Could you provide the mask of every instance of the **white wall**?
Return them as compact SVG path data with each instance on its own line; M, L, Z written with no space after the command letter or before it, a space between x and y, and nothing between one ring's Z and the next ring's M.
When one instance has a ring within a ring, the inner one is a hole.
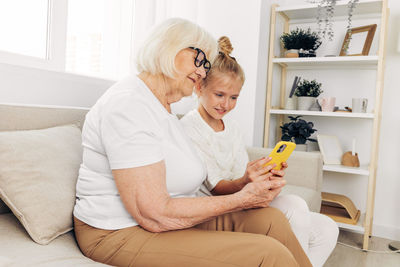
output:
M230 37L235 49L233 53L246 72L246 82L242 90L237 108L232 115L242 126L246 135L246 144L261 146L263 139L263 129L266 75L269 27L269 10L271 3L278 1L256 0L249 1L243 0L203 0L199 6L200 12L196 20L216 37L226 35ZM383 108L381 131L374 225L374 235L382 236L400 240L400 214L397 210L397 203L400 203L400 169L396 166L400 158L400 114L397 103L400 98L400 90L397 79L400 67L400 53L396 51L398 34L400 30L400 1L390 0L389 6L391 10L389 25ZM113 82L106 80L96 79L73 75L24 68L0 64L0 102L91 107L96 100ZM356 189L359 184L357 179L347 184ZM362 200L365 196L365 192L358 190L360 195L355 198ZM294 3L299 4L298 0L279 1L279 2ZM325 86L334 86L328 82ZM331 186L329 183L323 186Z
M400 53L397 49L400 31L400 1L389 0L390 15L389 19L385 79L383 98L379 159L378 165L374 223L374 229L373 234L390 237L400 240L400 215L399 208L397 204L400 203L400 169L398 163L400 160L400 116L399 108L400 90L400 83L398 82L400 71Z
M53 105L68 106L91 107L103 93L114 81L58 72L23 67L5 64L0 64L0 102L5 103L35 104L40 105Z

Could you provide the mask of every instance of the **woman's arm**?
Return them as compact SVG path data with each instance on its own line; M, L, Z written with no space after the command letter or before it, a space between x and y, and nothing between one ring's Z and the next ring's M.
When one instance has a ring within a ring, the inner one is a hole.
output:
M166 172L164 162L162 161L157 163L141 167L117 170L113 170L113 175L122 200L127 210L136 220L145 229L152 232L160 232L179 229L188 228L222 214L245 209L261 207L267 207L274 197L274 193L270 189L277 189L281 187L285 184L285 180L263 181L251 183L247 185L240 191L235 194L224 196L207 197L197 198L171 198L167 192L166 181Z

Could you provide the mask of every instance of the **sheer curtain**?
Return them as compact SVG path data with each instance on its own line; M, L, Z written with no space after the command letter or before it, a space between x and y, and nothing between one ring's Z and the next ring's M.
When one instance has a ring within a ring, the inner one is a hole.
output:
M199 0L135 0L133 33L132 44L132 48L130 62L131 63L130 67L131 73L137 73L136 67L134 62L135 56L143 41L146 37L151 28L166 19L173 17L180 17L191 21L197 23L200 16L201 9L199 5L201 4ZM197 98L194 93L192 96L184 98L171 106L173 114L184 114L197 106Z
M149 31L153 26L170 17L181 17L196 22L198 0L83 0L69 0L66 60L65 71L115 80L119 80L130 73L136 73L136 69L134 64L135 54ZM88 19L89 13L92 18Z
M134 62L135 56L143 41L152 27L158 24L168 18L175 17L179 17L187 19L197 24L199 0L134 0L134 19L131 58L131 70L134 74L136 70Z

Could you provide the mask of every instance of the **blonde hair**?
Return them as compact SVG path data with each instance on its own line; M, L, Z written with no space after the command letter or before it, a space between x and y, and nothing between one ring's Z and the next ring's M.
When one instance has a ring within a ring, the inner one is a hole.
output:
M220 76L221 74L230 75L234 78L239 78L243 85L245 79L245 75L243 70L235 58L230 56L233 49L232 45L228 37L222 35L218 41L219 53L215 60L211 64L211 68L205 79L202 82L202 84L205 88L209 83L209 82Z
M153 29L140 48L136 57L136 64L138 72L148 72L153 75L162 74L172 78L176 77L177 71L175 65L175 58L180 50L190 47L196 47L204 51L209 61L213 61L217 54L217 45L215 39L206 31L199 26L187 20L178 18L171 18L158 25Z

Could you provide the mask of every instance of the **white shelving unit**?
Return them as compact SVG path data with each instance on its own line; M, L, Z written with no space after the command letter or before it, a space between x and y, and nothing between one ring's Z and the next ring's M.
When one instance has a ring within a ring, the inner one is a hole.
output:
M350 67L358 66L356 67L364 66L362 67L368 66L376 68L378 64L378 56L356 56L358 57L352 56L343 56L341 57L325 57L319 58L321 57L307 58L274 58L272 62L275 64L278 64L284 67L293 68L314 67L320 67L322 66L326 67L341 66L352 66Z
M350 167L339 165L334 165L324 164L323 166L323 170L326 171L336 172L343 173L353 174L364 175L368 176L369 174L369 165L362 165L359 167Z
M284 19L283 32L289 32L289 24L307 20L311 21L317 17L318 4L295 5L284 7L273 5L271 9L270 36L266 102L264 140L264 147L267 147L270 140L270 126L272 116L276 116L277 130L282 123L286 115L300 115L308 117L315 117L325 120L353 120L355 125L358 121L370 121L372 138L369 144L370 150L369 164L365 164L357 168L348 167L340 165L323 165L323 172L330 172L364 176L368 181L366 211L362 213L357 225L338 223L340 228L356 231L364 234L363 249L368 249L369 238L372 232L376 177L378 146L381 111L385 55L385 44L387 28L388 11L387 0L361 0L354 11L354 15L380 17L380 27L374 38L379 38L378 50L376 55L360 56L346 56L303 58L283 58L274 56L277 22L277 15ZM286 98L286 90L287 70L294 70L298 71L320 69L337 69L340 68L352 70L371 69L376 72L376 83L374 97L374 107L371 113L324 112L316 111L290 110L284 109ZM274 90L272 85L274 68L279 68L281 76L279 83L280 87L279 94L279 106L272 106L272 91ZM335 17L346 17L348 12L347 1L338 1L335 8Z
M316 116L335 117L352 118L356 118L373 119L374 117L374 113L362 113L332 112L313 111L295 110L290 110L274 109L270 109L270 114L291 115L297 115Z

